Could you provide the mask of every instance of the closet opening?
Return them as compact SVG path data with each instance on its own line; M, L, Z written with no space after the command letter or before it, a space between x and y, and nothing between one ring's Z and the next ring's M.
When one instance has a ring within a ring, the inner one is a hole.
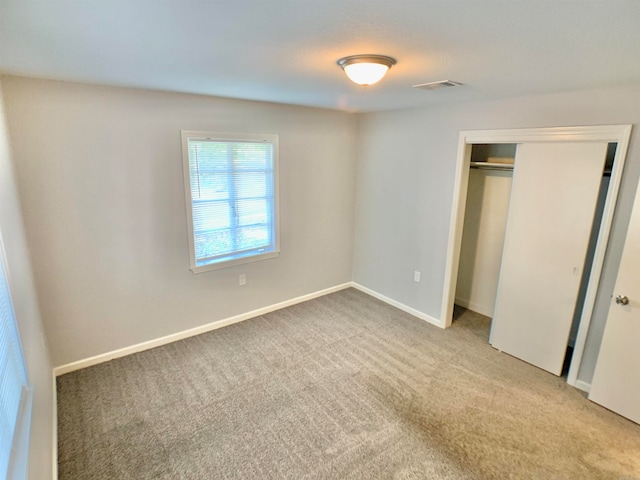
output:
M470 144L469 172L457 277L455 288L453 322L464 317L470 322L475 321L483 335L493 318L502 262L515 160L518 147L517 143ZM598 190L596 207L591 225L586 256L581 269L581 278L561 375L566 376L570 366L585 302L609 187L616 151L617 143L612 142L607 144L606 157Z
M464 222L455 297L455 305L491 318L493 314L501 262L513 172L514 161L517 148L517 144L473 144L471 148L471 156Z

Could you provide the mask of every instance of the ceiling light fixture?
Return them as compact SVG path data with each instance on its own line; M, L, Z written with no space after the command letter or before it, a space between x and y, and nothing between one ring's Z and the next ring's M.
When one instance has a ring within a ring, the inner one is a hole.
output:
M348 78L359 85L366 86L373 85L382 79L390 68L397 63L396 60L390 57L381 55L354 55L340 58L337 63L344 71Z

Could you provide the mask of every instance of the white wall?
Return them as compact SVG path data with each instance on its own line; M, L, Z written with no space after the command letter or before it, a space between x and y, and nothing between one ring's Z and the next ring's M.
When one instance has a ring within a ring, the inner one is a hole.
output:
M347 282L351 280L354 197L356 117L341 112L182 94L104 87L12 77L4 78L8 122L11 135L20 194L42 313L56 366L171 334ZM180 142L180 129L278 134L280 139L280 198L281 252L278 258L197 274L190 272ZM247 286L238 286L238 274L247 274Z
M640 119L640 84L548 95L527 96L488 102L457 104L445 107L374 113L362 115L360 120L354 253L354 281L437 319L440 315L459 132L464 130L637 123ZM597 303L592 330L596 332L602 328L618 265L640 169L640 142L638 132L634 130L620 193L618 211L614 219L610 248L605 260L601 293ZM591 334L579 378L589 384L599 345L599 336ZM422 271L422 283L413 282L413 270Z
M470 169L462 240L455 298L457 304L487 316L493 316L503 249L513 172Z
M52 478L54 461L53 454L53 407L52 368L44 336L35 290L28 251L16 188L5 119L2 84L0 82L0 230L7 259L7 268L11 282L14 306L26 361L29 380L34 388L34 397L29 456L29 478L35 480Z

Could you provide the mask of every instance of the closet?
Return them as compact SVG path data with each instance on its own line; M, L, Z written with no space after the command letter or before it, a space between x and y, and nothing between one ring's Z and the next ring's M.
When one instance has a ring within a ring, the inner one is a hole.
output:
M491 317L492 321L489 341L494 347L557 375L561 374L568 346L572 346L581 317L608 187L608 177L615 153L615 144L604 142L532 142L517 144L472 144L463 230L455 298L457 304Z

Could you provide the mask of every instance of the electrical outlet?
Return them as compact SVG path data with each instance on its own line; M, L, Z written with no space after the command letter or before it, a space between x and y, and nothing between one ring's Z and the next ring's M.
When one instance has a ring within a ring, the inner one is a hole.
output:
M246 274L240 274L239 277L239 285L241 286L246 285L247 281L246 280Z
M420 283L421 279L421 272L418 271L414 271L414 282L419 283Z

